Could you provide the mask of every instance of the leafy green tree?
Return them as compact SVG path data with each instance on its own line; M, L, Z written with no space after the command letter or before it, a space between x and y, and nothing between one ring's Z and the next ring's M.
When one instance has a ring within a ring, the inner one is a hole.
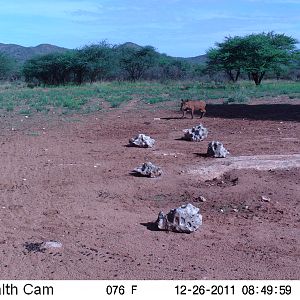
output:
M85 72L90 82L94 82L97 80L101 80L112 75L115 69L116 63L116 57L114 47L104 41L99 44L95 44L86 46L79 51L78 55L81 61L85 68Z
M199 78L206 75L206 65L201 63L197 63L199 64L193 64L192 67L192 78Z
M125 71L128 75L129 80L134 81L138 80L144 75L147 70L155 65L159 56L159 55L152 46L146 46L139 49L132 47L122 47L119 51L119 61L121 69Z
M293 58L293 65L292 65L295 69L300 70L300 50L296 50L294 53Z
M187 78L188 74L192 72L192 68L191 64L181 59L177 59L166 55L162 54L158 56L157 65L160 70L160 79L166 80L167 79L175 80Z
M15 64L14 60L4 53L0 52L0 80L7 79L12 71L15 69Z
M259 85L267 72L274 70L279 70L280 66L289 64L293 56L293 54L297 40L283 34L275 34L273 31L268 33L253 34L242 37L227 37L223 43L217 43L217 48L212 48L207 52L209 60L208 65L208 70L217 71L223 70L227 73L232 81L236 81L242 71L246 72L254 81L256 85Z
M35 57L29 60L24 64L23 71L26 81L36 80L40 83L51 85L56 85L65 84L69 82L74 82L77 84L81 84L86 81L94 82L94 81L103 79L111 73L116 60L113 47L112 47L105 42L103 42L98 45L90 45L78 50L72 50L62 53L54 53Z
M278 64L273 67L271 71L271 75L274 75L271 77L276 77L277 81L278 80L281 78L287 78L291 72L292 70L292 66L283 64Z
M40 83L54 85L64 84L70 81L73 64L74 56L74 51L71 51L63 53L54 53L35 57L25 62L23 69L23 73L26 81L28 82L37 80Z
M245 55L243 65L244 70L250 73L256 85L260 84L266 72L274 70L279 70L281 65L287 65L291 62L297 41L297 40L291 37L287 36L283 34L276 34L272 32L267 33L255 34L248 35L244 39L243 44Z
M244 55L244 50L242 46L242 38L237 36L235 37L226 37L224 43L216 43L217 48L212 48L208 50L207 55L209 60L207 65L207 69L208 73L222 70L226 73L230 80L234 82L237 81L240 75L243 64Z

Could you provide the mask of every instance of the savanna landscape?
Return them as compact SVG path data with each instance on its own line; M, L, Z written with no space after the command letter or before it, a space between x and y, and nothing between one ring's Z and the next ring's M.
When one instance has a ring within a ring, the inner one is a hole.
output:
M1 118L0 186L1 190L0 224L0 259L1 279L256 279L299 279L300 173L300 83L295 81L267 80L258 86L246 81L231 83L184 81L139 81L133 82L121 81L86 83L79 85L47 86L28 87L25 83L3 83L0 90ZM188 202L199 208L203 218L203 224L196 232L189 234L159 231L154 223L160 211L166 212ZM197 112L192 120L188 112L184 119L179 109L181 99L201 99L207 102L206 115L201 119ZM132 177L131 170L146 161L152 161L163 169L163 175L157 178ZM208 137L200 142L182 141L183 130L201 123L208 129ZM231 154L225 158L206 158L207 144L213 140L221 141ZM139 133L145 133L156 140L154 147L145 149L128 147L128 140ZM42 248L44 242L57 242L58 247Z
M160 53L153 47L134 44L111 45L106 41L72 50L46 45L28 48L15 45L0 44L0 110L1 144L0 159L0 261L1 279L113 279L117 280L184 279L188 280L221 279L299 279L300 269L300 187L299 183L300 173L300 61L295 38L282 34L264 33L227 37L204 55L187 58L173 57ZM200 209L203 223L198 230L190 234L159 230L156 222L159 212L167 213L172 209L189 203ZM133 169L149 161L161 168L163 174L155 179L132 175ZM191 142L182 139L184 131L200 124L207 128L208 136L200 142ZM153 148L128 147L129 140L139 134L145 134L156 140ZM208 144L213 141L220 141L229 152L226 158L212 158L207 155ZM200 100L201 110L195 111L194 119L188 111L184 117L180 107L187 100Z

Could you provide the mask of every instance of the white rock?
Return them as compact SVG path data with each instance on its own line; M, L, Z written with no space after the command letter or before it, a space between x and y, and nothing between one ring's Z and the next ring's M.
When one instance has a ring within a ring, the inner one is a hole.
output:
M185 140L198 142L201 141L206 138L208 134L208 130L201 124L199 125L194 127L190 129L183 129L184 135L183 139Z
M207 151L207 156L219 158L225 158L229 152L229 151L225 149L222 143L217 141L213 141L209 143Z
M140 175L153 178L156 177L160 176L162 173L162 171L160 167L156 166L150 162L146 162L141 166L134 169L133 172L139 173Z
M153 147L155 140L151 138L151 137L144 134L138 134L135 138L131 138L129 141L129 145L144 148Z
M201 196L199 197L201 202L206 202L208 200L203 196Z
M197 208L189 203L179 207L175 209L170 210L170 212L166 215L162 212L159 213L156 223L159 229L163 230L179 232L186 233L190 233L196 231L202 224L202 216L199 212L199 208Z
M62 247L62 243L57 241L47 241L43 243L42 247L45 248L60 248Z
M270 202L271 200L269 197L265 196L261 196L261 200L266 202Z

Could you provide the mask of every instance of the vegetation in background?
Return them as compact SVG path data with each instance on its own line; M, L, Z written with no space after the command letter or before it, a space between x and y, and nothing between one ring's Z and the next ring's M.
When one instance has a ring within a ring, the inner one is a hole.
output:
M158 52L151 46L142 47L132 43L126 43L122 45L112 45L104 41L98 44L92 44L76 50L69 50L55 47L58 52L50 53L51 45L41 45L34 48L41 48L45 54L36 56L26 61L22 66L14 64L6 55L0 53L0 79L14 81L24 79L31 88L39 86L44 87L64 85L77 85L105 81L129 81L134 82L140 80L156 81L163 83L180 80L206 82L212 81L224 83L228 80L235 83L239 80L253 80L256 85L260 85L262 79L285 79L300 80L300 54L295 49L296 40L286 35L270 33L253 34L242 37L227 37L224 42L218 43L216 48L212 48L208 51L206 56L200 56L192 58L175 58ZM121 100L115 100L116 106ZM154 96L152 102L156 101Z
M283 95L289 96L289 99L300 98L300 82L266 81L258 87L247 81L243 81L233 84L231 83L223 84L211 82L209 83L203 83L187 81L171 81L163 83L150 81L124 82L112 81L114 82L107 82L88 84L44 88L40 87L33 89L23 86L12 84L0 85L0 110L11 112L13 111L23 115L30 115L37 112L48 113L51 111L56 111L60 114L73 113L86 113L103 109L108 105L103 106L104 102L108 103L111 107L116 108L123 104L131 100L137 100L139 105L152 104L168 101L172 102L171 106L178 107L181 99L207 100L222 99L224 103L243 103L252 98L269 97L273 97Z
M256 85L260 84L266 73L274 71L278 75L285 69L287 65L291 63L294 57L293 55L296 47L297 40L283 34L276 34L270 31L269 33L253 34L242 37L227 37L223 43L217 43L217 48L210 49L207 53L209 59L208 64L208 70L212 71L219 71L223 70L233 82L237 81L241 73L244 72L248 74L254 81Z
M114 48L104 42L98 45L87 46L79 50L72 50L61 53L54 53L36 57L29 60L24 64L23 71L26 82L36 82L37 84L52 85L63 85L72 82L77 84L81 84L86 81L93 82L106 78L106 79L110 77L115 65L114 61L115 59L112 53Z
M16 68L16 64L14 60L4 53L1 53L0 51L0 80L5 80L9 78L12 75Z
M159 55L158 51L157 53L154 48L150 46L146 46L139 49L132 47L122 47L118 50L119 64L121 69L127 73L127 78L131 81L135 81L141 79L147 70L156 65L157 60Z

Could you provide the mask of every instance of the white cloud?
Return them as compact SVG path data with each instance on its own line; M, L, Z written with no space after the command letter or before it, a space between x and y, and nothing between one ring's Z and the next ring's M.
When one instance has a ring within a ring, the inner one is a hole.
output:
M29 1L25 1L18 0L14 1L6 1L3 3L1 3L1 9L0 13L1 15L26 16L50 17L53 18L65 18L69 16L72 16L71 12L82 11L88 11L91 13L98 10L102 7L100 5L96 5L92 2L86 1L78 1L74 0L68 1L69 0L55 1L35 1L37 0ZM86 10L87 6L90 9Z

